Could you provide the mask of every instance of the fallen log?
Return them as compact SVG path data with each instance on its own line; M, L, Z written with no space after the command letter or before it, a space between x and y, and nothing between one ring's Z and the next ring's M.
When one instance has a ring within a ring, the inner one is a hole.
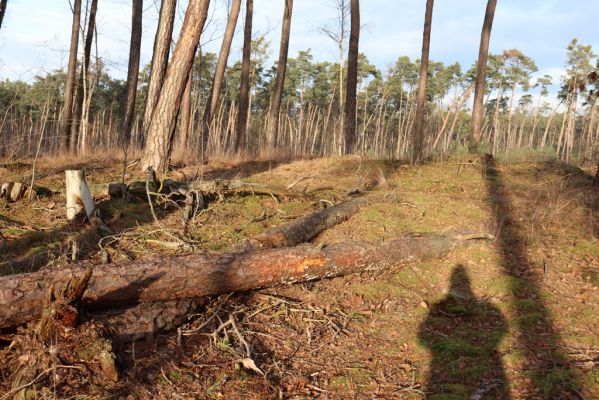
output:
M295 219L288 224L271 228L260 234L247 239L234 247L232 252L237 253L248 252L263 249L268 249L284 247L292 247L308 241L312 239L324 231L347 220L368 203L365 198L353 198L328 208L317 211ZM185 252L194 252L200 250L184 242L173 242L150 239L146 239L146 243L170 250L181 250Z
M192 254L175 257L160 257L112 266L96 266L80 304L84 309L91 310L112 309L141 303L192 298L257 289L283 284L297 283L367 271L379 270L407 261L439 258L469 238L459 234L449 234L444 236L403 238L382 242L351 241L323 246L301 245L296 247L264 250L247 253L233 253L222 255L208 255ZM68 268L9 276L0 278L0 328L14 327L40 318L44 296L50 284L60 291L70 280L78 277L86 271L81 265Z
M270 229L241 243L236 249L240 251L248 251L260 249L265 249L285 247L291 247L309 241L325 230L347 220L368 203L365 198L353 198L332 207L326 208L296 219L288 224Z
M141 304L115 313L91 315L93 320L104 322L111 327L112 337L118 343L128 343L153 336L157 332L174 329L186 321L188 316L194 312L205 299L188 299L164 301ZM362 198L354 198L335 206L323 209L299 218L286 225L276 227L245 241L233 250L239 252L246 252L283 247L292 247L308 241L327 229L345 221L367 204L366 200ZM185 251L194 252L193 247L184 243L151 241L151 243L174 250L181 249Z
M149 339L153 338L156 333L174 330L188 321L189 316L195 313L199 308L207 303L208 298L194 298L192 299L187 299L163 301L150 303L143 303L136 306L125 309L115 310L111 310L107 312L97 312L89 314L90 319L95 322L102 323L109 328L109 332L110 336L116 344L128 344L141 340Z
M285 189L263 184L246 182L239 180L223 180L183 182L167 179L161 182L151 182L149 186L152 193L169 194L184 196L191 191L197 191L206 194L215 194L219 195L233 193L250 193L281 197L285 198L294 197L307 197L305 194L293 192ZM147 197L146 182L137 181L127 184L116 182L90 185L90 189L94 197L104 197L121 198L124 191L130 195L143 198Z

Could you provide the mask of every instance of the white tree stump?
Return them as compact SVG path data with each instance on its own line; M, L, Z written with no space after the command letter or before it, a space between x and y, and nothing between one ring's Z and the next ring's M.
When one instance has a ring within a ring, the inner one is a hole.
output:
M15 182L12 187L10 194L10 199L15 202L21 200L23 197L27 188L27 186L20 182Z
M28 187L21 182L5 182L0 185L0 198L5 198L9 201L15 202L22 199Z
M89 219L95 211L95 205L92 196L85 179L85 174L83 170L65 170L66 182L66 198L67 220L72 221L83 209Z

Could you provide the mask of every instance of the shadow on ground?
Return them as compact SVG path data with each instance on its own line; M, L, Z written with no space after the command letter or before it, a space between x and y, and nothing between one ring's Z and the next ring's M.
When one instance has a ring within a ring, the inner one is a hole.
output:
M563 344L552 320L550 313L543 300L540 288L540 284L543 278L542 271L532 263L527 253L527 241L523 228L513 215L514 206L510 192L499 169L492 158L488 158L485 163L484 176L487 192L487 199L492 207L497 225L497 245L501 260L501 266L504 272L510 279L508 289L512 302L512 307L515 319L514 325L518 331L513 334L517 338L519 350L525 355L526 364L524 373L531 377L530 395L545 398L567 398L569 392L575 398L580 388L574 377L574 372L564 354Z
M76 259L86 259L95 254L99 249L98 243L101 237L92 226L80 218L54 228L30 231L13 239L4 239L0 244L0 252L3 256L0 260L0 276L18 273L33 272L49 264L56 262L66 262L68 258L72 258L73 245L75 241L77 252ZM153 222L153 217L147 202L139 201L128 202L117 199L108 199L97 204L104 219L115 235L134 227L146 225ZM166 208L156 208L157 218L163 218L178 208L171 206ZM0 215L0 219L12 225L19 226L18 222Z
M420 340L430 351L432 355L427 386L427 391L431 399L462 398L477 398L510 399L509 389L498 348L501 339L507 332L507 323L499 310L489 302L482 299L477 299L473 293L468 275L464 267L458 264L453 270L449 291L446 297L432 306L426 320L421 324L418 336Z

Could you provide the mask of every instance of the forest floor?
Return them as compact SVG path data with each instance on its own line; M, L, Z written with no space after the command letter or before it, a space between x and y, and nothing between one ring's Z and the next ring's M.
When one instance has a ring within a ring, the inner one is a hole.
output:
M456 227L493 234L495 239L455 250L442 260L404 264L383 273L370 273L215 298L186 324L191 331L216 312L218 317L200 330L179 339L176 333L160 334L121 359L122 377L117 384L97 385L83 382L60 390L61 396L74 398L159 399L374 399L508 399L560 398L599 399L599 240L599 192L588 172L553 161L507 164L498 161L494 168L483 168L481 162L455 159L414 168L401 164L353 157L282 162L215 162L171 172L171 178L230 178L286 186L304 177L294 188L312 197L281 200L268 196L235 196L213 202L194 218L186 237L201 251L222 252L247 237L317 209L320 199L338 202L357 186L376 187L364 194L370 204L352 218L315 238L315 244L357 239L382 240L417 233L440 233ZM41 268L57 268L70 262L70 241L79 242L79 259L101 261L97 234L82 221L66 224L63 196L64 168L77 166L67 162L40 162L37 184L50 189L49 195L31 201L3 204L0 210L0 274L8 274ZM182 208L172 205L157 208L158 224L154 220L147 203L105 199L99 204L108 227L120 234L105 246L115 264L166 252L151 242L182 234ZM83 160L89 183L120 181L122 167L116 159ZM259 372L239 367L242 344L233 332L216 328L233 314L240 333L250 347ZM26 179L32 167L26 163L0 166L0 180ZM11 371L1 365L0 393L9 389ZM146 178L133 167L128 170L127 181ZM6 354L8 343L0 341L1 354Z

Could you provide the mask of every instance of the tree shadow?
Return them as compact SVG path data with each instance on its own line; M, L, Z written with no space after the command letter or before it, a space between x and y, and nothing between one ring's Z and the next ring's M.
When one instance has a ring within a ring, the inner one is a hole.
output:
M4 239L0 244L0 251L3 255L0 259L0 276L22 273L34 272L56 260L66 261L66 256L72 256L72 243L77 242L77 260L84 259L94 255L99 250L98 243L102 236L89 224L84 222L81 217L73 221L67 222L53 229L32 231L12 239ZM117 235L122 232L134 227L151 223L153 219L150 209L146 201L125 201L118 199L107 199L99 202L97 206L110 229ZM178 209L176 207L170 206L166 208L156 208L155 212L159 218L163 218ZM18 222L0 215L0 221L19 226Z
M474 296L466 269L461 264L454 268L451 278L451 286L446 297L432 306L426 319L419 327L419 339L433 353L427 382L427 390L431 395L430 399L461 398L480 399L484 398L503 399L510 399L508 385L498 348L499 343L507 331L507 323L499 310L489 302Z
M531 390L535 395L544 398L564 398L568 392L576 398L578 386L570 365L562 350L563 346L560 336L554 325L550 312L545 305L540 288L542 277L539 268L535 268L528 255L524 229L512 213L514 208L510 191L492 157L486 155L484 167L484 177L487 189L487 200L493 208L497 227L497 246L501 259L501 265L505 274L509 279L507 289L511 297L516 329L514 335L517 339L520 347L517 351L523 354L524 369L531 379Z

